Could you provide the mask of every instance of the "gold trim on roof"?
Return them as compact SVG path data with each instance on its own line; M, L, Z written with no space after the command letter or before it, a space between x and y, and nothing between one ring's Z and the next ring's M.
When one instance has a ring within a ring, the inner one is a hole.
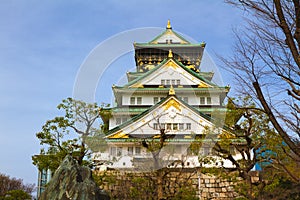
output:
M166 103L164 107L164 110L167 110L171 107L173 107L179 111L181 111L181 106L176 100L172 99L167 102Z
M171 48L169 51L168 58L173 58L173 54Z
M121 131L119 132L117 132L117 133L113 135L108 137L109 138L129 138L129 136L125 133Z
M169 95L175 95L175 91L172 85L171 86L169 91Z
M167 25L166 29L167 28L168 29L172 29L171 25L170 20L168 20Z

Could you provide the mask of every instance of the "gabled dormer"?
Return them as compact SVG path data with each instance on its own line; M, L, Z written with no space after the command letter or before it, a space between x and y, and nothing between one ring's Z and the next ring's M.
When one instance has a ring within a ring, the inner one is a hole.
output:
M160 128L166 129L166 135L172 135L176 138L180 139L189 138L189 139L206 134L206 128L215 126L214 121L210 116L204 114L180 99L176 96L175 90L171 87L166 98L162 100L150 108L146 111L139 114L118 126L116 126L109 131L107 138L114 139L131 138L135 139L142 138L152 138L160 135ZM220 132L227 132L227 128L222 127Z
M151 41L148 43L153 44L191 44L190 42L174 31L172 29L171 25L170 20L168 20L166 28L167 29Z
M171 85L174 87L188 87L209 88L216 87L216 85L210 81L201 76L195 68L190 68L185 66L173 58L173 54L171 50L169 50L168 58L161 63L157 66L151 69L148 72L136 77L135 79L124 86L124 87L133 88L146 87L144 88L155 87L168 87Z

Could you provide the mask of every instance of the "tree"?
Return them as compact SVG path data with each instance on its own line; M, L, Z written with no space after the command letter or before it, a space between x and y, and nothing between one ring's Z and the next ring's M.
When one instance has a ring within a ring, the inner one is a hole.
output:
M233 73L241 86L240 91L244 94L251 96L259 107L254 109L259 109L265 113L275 130L274 134L278 134L283 140L286 146L289 150L285 151L286 155L292 158L295 162L300 162L300 147L299 143L300 131L300 109L299 105L300 97L300 19L300 2L296 0L225 0L229 3L244 10L250 16L247 20L247 24L244 31L235 31L236 38L235 55L228 59L222 59L226 65L228 70Z
M172 141L176 134L172 133L168 134L171 130L165 122L164 118L168 117L166 112L153 117L153 119L147 124L152 131L153 134L147 138L137 140L141 145L148 152L151 157L147 159L142 164L138 163L136 167L139 169L146 171L152 171L151 176L147 177L148 183L150 179L151 184L154 188L152 195L152 197L156 199L173 198L182 198L187 190L184 184L188 183L190 177L193 173L197 173L195 167L190 174L189 178L184 178L183 171L185 170L184 164L185 160L185 157L181 151L180 154L180 158L174 154L176 154L176 145ZM176 178L166 178L175 170L177 174ZM171 188L171 184L173 188L172 190L168 190L168 188ZM173 165L171 170L169 167ZM191 192L193 189L188 190ZM189 147L187 143L186 147ZM152 127L152 122L154 123ZM178 187L173 187L175 185ZM185 181L181 180L185 179ZM189 196L193 196L192 194Z
M33 184L24 184L22 179L12 178L10 176L3 174L0 173L0 199L8 199L8 197L12 197L9 199L29 199L31 198L31 194L34 190L35 189L35 185ZM22 198L25 197L27 198Z
M214 153L211 157L207 157L206 160L215 162L213 158L216 156L231 162L233 167L225 169L226 168L208 169L204 171L222 176L232 180L236 179L239 183L235 187L236 191L248 199L257 199L267 192L270 192L281 187L279 184L285 181L297 181L300 173L298 172L299 164L291 157L287 157L286 153L289 149L282 139L276 132L271 123L268 117L264 112L257 108L251 97L247 97L242 99L229 99L227 107L228 111L225 120L225 125L230 129L228 133L221 133L215 141L215 146L213 147ZM254 165L260 164L262 171L258 173L253 171ZM238 179L238 177L242 177L242 181Z
M12 190L8 192L7 192L5 196L4 198L3 196L3 200L28 200L32 199L31 196L32 195L30 195L24 191L22 190ZM1 196L0 198L1 200Z
M105 145L102 132L99 128L100 126L99 118L102 111L102 107L107 105L98 106L96 103L87 103L69 98L68 98L56 107L64 111L64 115L47 121L42 127L42 131L37 133L36 135L39 140L41 145L47 145L47 149L42 148L40 155L36 155L32 157L34 165L37 165L39 169L49 169L54 172L55 170L60 164L64 157L68 154L72 155L77 160L79 164L90 164L88 160L84 160L85 157L90 156L91 150ZM96 140L92 140L91 138L96 138Z

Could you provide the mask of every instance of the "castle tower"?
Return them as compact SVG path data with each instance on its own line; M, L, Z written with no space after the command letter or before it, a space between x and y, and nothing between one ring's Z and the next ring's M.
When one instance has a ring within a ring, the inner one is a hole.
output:
M193 141L205 139L207 132L207 128L215 126L212 116L212 112L225 112L223 102L229 90L228 87L219 86L212 82L213 72L202 72L200 68L201 61L205 46L205 43L201 43L193 44L177 33L172 28L170 21L168 21L166 28L162 33L149 42L145 43L134 43L136 71L127 73L128 83L121 86L113 86L112 88L117 106L107 109L111 114L110 119L106 116L102 116L103 120L109 128L106 138L108 148L106 152L100 152L95 154L95 160L101 163L110 160L108 167L117 168L135 168L139 162L143 162L150 156L142 142L158 141L162 136L162 130L167 139L168 144L172 144L176 149L169 163L182 158L182 152L187 152L189 144ZM187 155L185 162L186 166L194 167L199 166L198 157L191 155ZM223 133L227 130L220 128L218 132ZM207 149L202 149L202 153L207 154Z

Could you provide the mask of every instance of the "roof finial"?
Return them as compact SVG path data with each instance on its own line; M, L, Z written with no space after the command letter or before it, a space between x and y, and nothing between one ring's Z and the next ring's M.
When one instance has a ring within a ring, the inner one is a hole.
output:
M172 29L170 22L170 20L168 20L167 25L166 29L167 28L168 29Z
M172 50L170 49L169 51L168 58L172 58L173 56Z
M169 95L175 95L175 91L172 85L171 84L169 91Z

